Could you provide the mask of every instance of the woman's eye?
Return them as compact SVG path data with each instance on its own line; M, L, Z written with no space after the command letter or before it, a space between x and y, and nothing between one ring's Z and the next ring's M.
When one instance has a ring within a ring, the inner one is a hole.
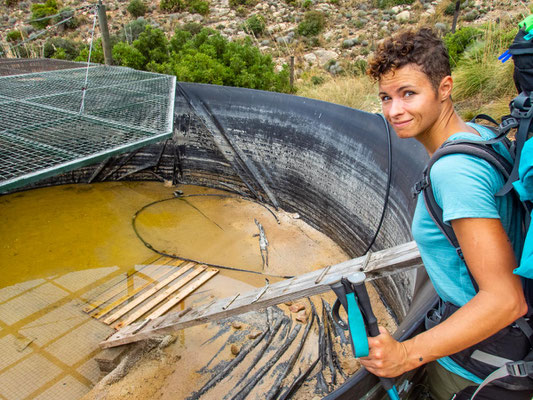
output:
M381 99L382 103L383 102L390 100L390 97L388 96L382 96Z

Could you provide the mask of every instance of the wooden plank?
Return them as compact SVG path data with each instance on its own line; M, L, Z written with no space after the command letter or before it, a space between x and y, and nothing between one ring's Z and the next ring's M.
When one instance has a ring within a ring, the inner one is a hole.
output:
M191 284L186 287L182 290L175 296L165 303L160 307L146 318L151 320L156 318L160 316L184 299L202 285L214 276L219 272L218 270L213 268L209 268L206 273L202 275L196 280Z
M117 295L121 293L124 289L119 289L121 283L122 283L128 279L129 275L126 275L115 284L96 297L95 299L88 301L88 305L83 308L83 312L89 313L93 311ZM163 265L171 261L172 259L159 256L148 264L142 264L139 271L135 271L132 275L134 275L138 272L153 265ZM155 264L156 261L160 261L161 263Z
M163 280L151 288L146 291L126 305L116 311L111 315L105 318L103 322L109 325L141 303L149 297L157 292L166 286L174 280L188 271L192 268L195 264L191 262L186 264L177 271L173 273L168 277Z
M119 329L125 326L130 324L138 319L147 312L166 299L173 293L184 286L189 282L206 270L207 267L202 265L197 267L191 272L170 286L147 303L143 305L137 309L130 315L126 319L115 325L115 329Z
M123 303L127 300L131 298L155 282L157 282L166 275L173 271L163 268L166 266L161 265L159 270L154 271L154 276L151 280L128 292L123 296L106 306L96 312L92 317L99 319Z
M224 309L231 298L222 299L212 304L198 308L182 316L177 313L170 313L152 320L139 330L142 322L137 323L117 332L100 344L103 349L150 338L156 335L166 335L184 328L276 305L288 301L319 294L330 291L330 285L340 281L342 277L350 276L357 280L373 279L395 272L401 272L423 266L418 249L413 241L372 254L364 271L360 271L367 257L364 256L331 266L323 278L318 283L314 283L323 271L318 270L283 281L272 284L259 300L252 302L262 288L257 289L240 295L230 306Z

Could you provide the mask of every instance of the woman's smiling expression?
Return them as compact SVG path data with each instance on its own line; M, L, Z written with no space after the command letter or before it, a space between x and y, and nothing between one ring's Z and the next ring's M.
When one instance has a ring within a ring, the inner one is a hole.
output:
M442 111L443 99L435 89L425 73L423 73L417 65L409 64L391 71L382 76L379 82L379 95L381 99L383 112L386 118L393 127L400 138L407 138L411 137L423 141L423 136L428 135L432 128L438 120Z

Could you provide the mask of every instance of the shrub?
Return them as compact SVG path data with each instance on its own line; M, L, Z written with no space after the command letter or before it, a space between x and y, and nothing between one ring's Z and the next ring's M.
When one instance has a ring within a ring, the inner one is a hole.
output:
M302 3L302 8L306 9L310 9L313 4L314 3L310 0L304 0Z
M191 0L188 7L189 8L189 12L194 13L195 13L206 16L209 12L209 3L208 1L198 0Z
M184 10L186 6L186 0L161 0L160 3L160 9L163 11L171 11L171 12Z
M131 17L137 18L141 16L144 16L147 11L147 7L143 1L141 0L131 0L127 8L127 11L133 16Z
M367 67L368 65L366 60L362 59L357 59L351 66L352 72L357 76L365 76L366 74Z
M72 8L68 7L64 7L59 11L59 15L54 18L54 23L58 23L68 18L72 18L62 24L62 26L66 29L76 29L79 25L79 20L75 17L74 16L74 11Z
M311 83L314 85L320 85L324 83L325 82L325 78L321 76L316 76L316 75L311 77Z
M91 56L91 60L90 58L91 63L99 63L104 64L104 57L103 50L100 37L99 39L95 40L92 47ZM85 45L80 51L79 55L75 59L75 61L87 62L89 54L89 45Z
M8 42L15 42L19 41L23 39L22 34L20 30L12 30L7 33L6 38Z
M452 68L456 66L460 59L462 55L468 46L481 36L482 32L478 29L471 27L463 27L458 30L454 33L448 33L444 38L444 42L448 50L450 61Z
M46 3L40 3L32 4L31 8L32 14L32 20L31 24L37 28L42 29L49 25L51 21L51 18L45 18L58 13L57 3L56 0L46 0Z
M289 91L288 72L286 66L279 74L274 71L275 65L270 55L262 55L258 48L253 46L250 38L242 42L230 42L218 32L208 29L203 29L200 33L193 35L187 31L177 29L173 37L170 41L171 55L169 61L158 67L160 71L166 71L176 75L179 80L186 81L219 84L267 90Z
M450 16L454 15L455 11L455 1L453 1L445 7L444 14Z
M45 58L59 58L69 60L74 60L79 56L80 52L80 44L72 40L71 40L58 37L47 40L43 48L43 54Z
M264 17L261 15L256 14L248 18L244 24L244 30L248 33L257 36L261 35L264 31L266 26Z
M141 18L135 19L137 20L132 21L125 25L119 34L119 41L125 41L131 43L138 38L141 33L144 32L148 23L145 19Z
M144 56L146 62L152 61L159 64L166 62L168 59L168 41L163 31L152 27L151 25L147 25L145 31L139 35L138 39L133 42L133 46ZM142 66L145 67L146 63Z
M229 4L231 8L236 8L240 6L249 7L255 6L258 2L258 0L229 0Z
M146 65L146 59L143 55L138 49L133 46L123 42L121 42L112 47L112 52L113 60L118 64L124 66L136 69L143 69L144 65Z
M293 6L297 6L298 4L298 0L285 0L288 5Z
M413 4L415 0L375 0L375 6L382 9L400 5L409 5Z
M9 7L12 6L14 6L18 4L19 0L5 0L5 5ZM1 49L0 51L1 53Z
M304 14L304 18L298 26L298 33L303 36L314 36L322 31L325 25L325 16L322 12L316 11L309 11Z

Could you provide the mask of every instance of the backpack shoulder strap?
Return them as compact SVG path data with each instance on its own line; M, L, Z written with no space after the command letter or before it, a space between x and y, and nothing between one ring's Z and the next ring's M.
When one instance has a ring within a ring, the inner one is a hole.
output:
M458 241L452 227L444 222L442 209L436 201L431 184L430 173L432 166L442 157L446 155L458 153L472 155L478 157L487 161L502 174L506 181L513 167L503 156L494 150L491 145L481 141L459 140L455 140L446 142L435 152L429 161L427 166L423 173L422 181L415 186L415 194L422 193L426 207L430 216L449 242L454 248L461 259L464 263L464 257ZM470 274L476 291L478 290L477 284Z

